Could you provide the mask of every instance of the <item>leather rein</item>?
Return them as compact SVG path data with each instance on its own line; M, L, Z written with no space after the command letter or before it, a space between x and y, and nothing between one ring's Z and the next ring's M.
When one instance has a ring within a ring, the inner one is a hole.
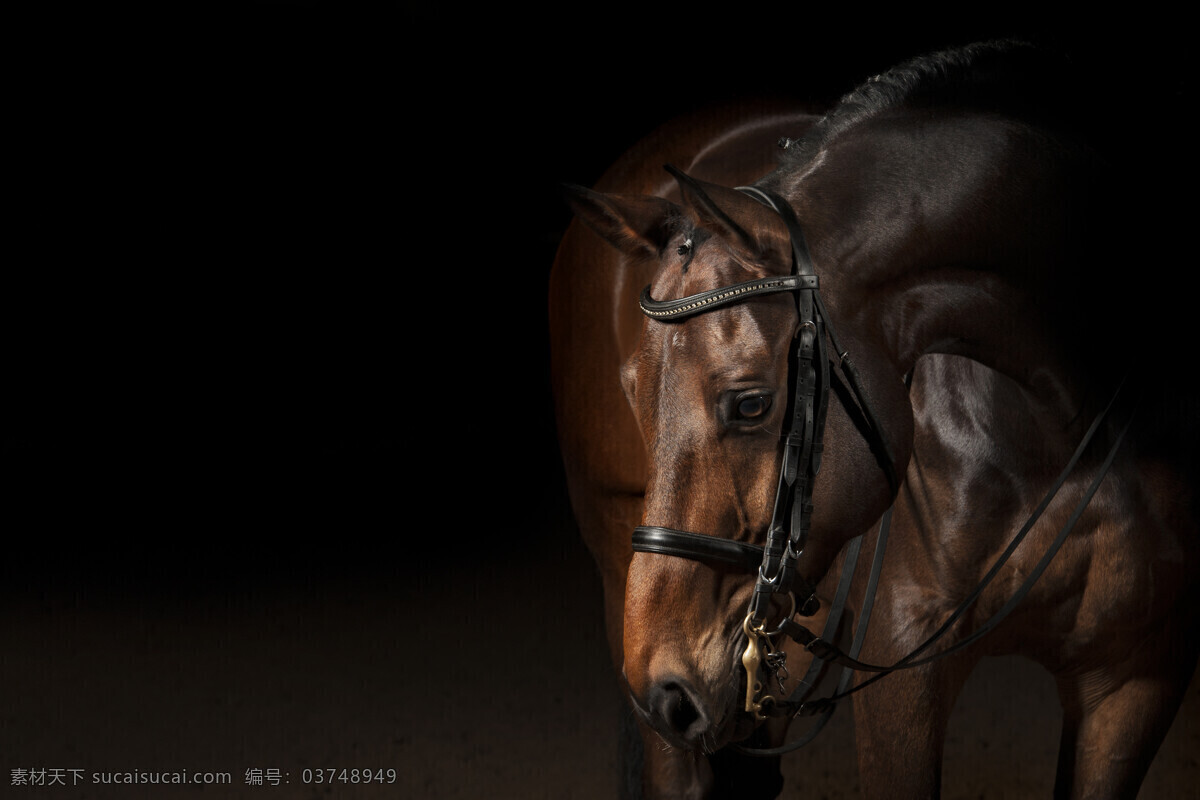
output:
M846 403L845 392L838 393L851 416L855 418L889 483L894 498L900 485L893 457L849 355L840 346L820 296L817 276L800 226L790 205L780 196L760 187L737 187L778 214L789 230L793 255L792 274L744 282L674 300L653 300L648 285L641 294L640 308L647 317L667 324L766 294L795 291L800 322L791 345L789 377L791 410L790 426L783 439L783 453L773 511L765 546L659 526L638 526L632 536L634 552L677 556L757 576L743 627L747 642L741 661L746 672L745 710L758 718L820 715L816 725L801 738L777 748L732 747L748 755L773 756L793 751L815 739L842 699L894 671L924 665L962 649L995 628L1028 593L1086 508L1115 457L1129 424L1128 420L1087 491L1052 544L1012 598L979 629L932 656L919 657L952 628L995 577L1063 485L1115 403L1121 387L1094 421L1054 485L975 589L937 631L904 658L886 667L857 659L865 637L887 543L891 508L882 519L858 622L848 653L833 644L845 606L863 540L861 534L848 543L841 577L820 637L793 619L795 613L810 617L819 607L814 585L798 573L796 564L805 547L811 523L813 483L820 467L829 390L837 379L828 354L830 344L855 404ZM763 677L776 679L781 689L786 678L785 654L774 642L785 635L814 654L812 664L789 699L780 699L766 693ZM835 694L825 698L807 700L825 663L843 666ZM770 601L776 594L790 598L790 610L772 631L767 629ZM873 676L849 688L855 671L873 672ZM682 181L690 178L668 167Z

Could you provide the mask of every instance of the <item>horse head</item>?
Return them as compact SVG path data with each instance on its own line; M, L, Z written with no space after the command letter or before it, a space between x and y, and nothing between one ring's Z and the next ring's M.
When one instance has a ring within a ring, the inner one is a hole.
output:
M630 565L625 599L624 674L635 709L671 746L710 751L747 736L764 716L747 710L755 682L776 678L782 691L791 689L779 674L751 669L743 659L755 634L747 626L762 553L773 525L778 526L785 480L788 440L797 424L797 347L806 324L793 289L818 283L796 278L796 235L780 212L749 191L705 183L674 170L682 200L602 194L577 187L571 194L577 214L628 257L657 259L657 270L643 297L644 325L639 346L621 369L623 385L644 439L650 467L641 532L647 532ZM845 543L877 521L896 491L869 431L881 432L890 458L902 470L911 443L911 414L901 377L888 360L865 349L855 355L877 419L866 420L847 387L819 363L839 357L818 347L814 372L837 399L824 405L804 439L813 467L806 496L795 501L796 517L804 516L804 541L791 541L795 557L788 585L758 605L759 624L816 608L811 588L820 581ZM868 342L855 334L855 346Z
M1126 126L1113 126L1060 56L1021 44L997 41L914 59L862 84L817 121L787 129L771 173L692 162L672 187L651 172L693 150L693 123L605 174L606 194L579 188L571 193L577 216L618 249L597 248L590 232L572 241L572 278L554 304L561 319L582 312L569 417L586 420L590 450L604 457L588 546L603 554L608 629L641 725L644 785L652 796L703 796L755 774L770 797L779 789L733 750L776 756L812 740L806 733L782 745L788 722L803 712L826 711L853 692L863 790L870 797L925 797L938 792L944 733L957 690L981 656L1008 653L1034 658L1055 673L1066 712L1056 792L1081 795L1096 787L1134 793L1195 669L1195 596L1185 580L1196 561L1194 391L1182 396L1177 343L1187 341L1187 300L1157 263L1174 264L1160 203L1147 202L1166 170L1127 169ZM895 498L892 553L882 562L889 526L880 525L872 568L830 592L833 575L853 576L858 542ZM832 695L803 672L808 656L844 670ZM848 653L834 623L844 598L855 627ZM591 374L600 377L608 406L590 404ZM1078 702L1103 683L1090 710ZM768 142L750 148L761 165ZM655 730L670 747L651 749Z

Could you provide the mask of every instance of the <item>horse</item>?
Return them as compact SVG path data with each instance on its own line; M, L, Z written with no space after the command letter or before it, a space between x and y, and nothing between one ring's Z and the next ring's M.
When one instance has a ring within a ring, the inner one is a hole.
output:
M559 439L573 513L601 577L608 648L637 731L625 741L628 797L775 797L783 790L780 759L813 739L840 701L852 702L858 767L864 798L938 797L945 728L958 690L983 657L1018 654L1053 674L1064 713L1053 796L1134 798L1196 669L1200 628L1196 391L1178 368L1186 306L1168 287L1173 229L1152 199L1149 164L1135 171L1114 160L1114 137L1095 107L1071 102L1080 84L1067 59L1022 42L982 42L915 57L863 83L827 110L758 102L670 121L623 155L592 188L565 187L575 218L562 238L550 276L551 374ZM797 740L798 719L817 723Z

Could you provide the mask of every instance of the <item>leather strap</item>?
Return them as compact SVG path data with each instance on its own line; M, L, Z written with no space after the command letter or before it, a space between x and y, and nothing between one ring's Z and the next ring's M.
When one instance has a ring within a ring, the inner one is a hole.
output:
M764 547L720 537L656 526L638 526L632 535L632 549L637 552L675 556L697 561L711 566L731 569L756 576L764 559ZM820 608L814 587L793 570L782 576L779 592L793 592L797 597L797 612L805 616L811 616Z
M639 301L642 313L659 321L675 321L762 295L817 288L818 280L816 275L790 275L786 276L776 276L743 282L716 289L695 294L675 300L658 301L651 298L649 285L643 289Z
M869 626L888 542L893 508L888 507L881 519L870 571L852 643L849 652L849 658L856 659L864 643ZM861 547L862 535L850 540L838 589L820 638L827 642L836 636ZM803 735L782 745L771 748L754 748L733 744L733 748L746 755L764 757L778 756L800 749L815 740L838 707L836 700L827 703L824 699L816 701L820 705L818 722ZM789 699L776 704L768 715L795 718L813 687L813 681L827 662L815 654L807 673ZM855 670L844 665L833 697L843 697L851 685ZM913 376L911 370L904 378L906 389L911 391Z
M887 479L893 496L899 491L899 478L895 466L895 459L885 437L882 434L882 427L872 407L866 399L858 372L847 351L841 347L819 292L814 292L815 301L821 316L825 321L826 331L838 355L840 371L845 375L853 396L857 399L861 410L873 434L867 437L867 442L884 472ZM911 383L911 372L906 378L906 383Z
M889 533L892 511L890 507L882 517L869 579L850 652L851 656L857 656L863 644L871 615ZM836 596L821 636L828 640L836 635L861 548L862 538L861 534L849 544ZM729 746L746 755L761 757L779 756L796 750L813 742L837 709L837 702L823 705L818 721L805 734L783 745L771 748L756 748L733 744ZM806 674L788 701L776 705L768 715L795 717L796 711L804 705L804 701L814 687L813 683L826 662L818 657L814 657ZM843 669L834 694L841 696L848 688L855 672L849 667Z
M762 560L763 548L752 544L719 537L655 526L640 526L635 529L632 539L634 551L683 557L709 564L732 568L748 574L756 574Z
M810 278L812 282L797 289L796 300L799 325L792 347L790 371L792 419L785 437L779 487L769 529L765 555L749 611L754 624L762 624L771 595L779 591L780 576L794 571L796 562L805 547L813 509L811 501L813 486L820 467L825 413L829 393L828 364L825 354L825 329L816 300L818 293L815 270L803 233L790 205L777 194L757 186L742 186L739 190L775 211L788 229L793 256L792 271L797 278Z

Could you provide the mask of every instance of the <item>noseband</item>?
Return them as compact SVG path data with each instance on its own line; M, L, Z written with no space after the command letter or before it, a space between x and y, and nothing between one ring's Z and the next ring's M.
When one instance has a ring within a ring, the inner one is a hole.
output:
M641 311L649 318L669 324L769 293L796 292L799 325L790 352L791 419L783 440L783 452L774 507L765 546L658 526L638 526L631 537L634 552L676 556L757 576L743 628L748 643L741 659L747 676L744 710L759 718L821 714L818 724L807 736L782 747L765 749L735 748L747 754L770 756L796 749L814 739L841 699L895 670L917 667L961 650L993 629L1018 605L1048 565L1086 508L1112 463L1132 420L1132 414L1117 434L1104 461L1065 525L1010 600L978 629L934 655L917 658L961 618L1012 555L1060 489L1115 405L1125 381L1095 419L1053 486L971 594L935 633L908 655L888 667L857 660L865 635L886 545L891 509L883 516L862 608L849 653L844 653L830 641L836 632L855 568L862 537L856 537L847 546L842 575L821 637L793 620L795 612L810 617L819 607L814 585L798 573L796 565L806 543L811 522L813 482L820 468L829 389L835 378L828 354L831 345L858 409L846 404L847 412L856 420L885 474L893 497L900 488L894 459L847 352L840 347L820 295L817 277L801 228L788 202L760 186L738 188L776 212L789 230L793 255L793 274L735 284L674 300L654 301L647 286L640 296ZM792 697L784 701L765 694L759 668L783 684L785 655L772 641L784 634L809 650L816 657ZM842 665L842 675L833 697L804 702L823 663ZM765 627L773 596L787 596L791 609L772 632ZM851 689L849 683L855 670L877 673ZM680 180L691 181L683 172L667 167Z

